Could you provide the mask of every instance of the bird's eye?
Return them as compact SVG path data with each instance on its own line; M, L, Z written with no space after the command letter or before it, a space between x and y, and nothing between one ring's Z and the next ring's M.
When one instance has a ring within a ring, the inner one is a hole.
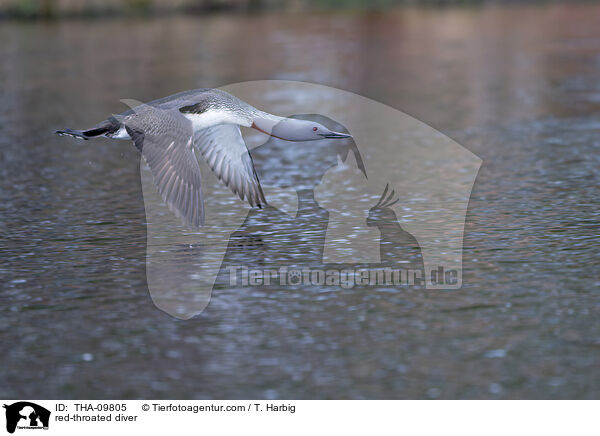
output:
M317 131L319 129L317 127L313 127L313 131Z

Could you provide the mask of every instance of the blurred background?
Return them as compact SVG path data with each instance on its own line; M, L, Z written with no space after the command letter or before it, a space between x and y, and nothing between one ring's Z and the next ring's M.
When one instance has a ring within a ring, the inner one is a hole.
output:
M95 17L106 15L113 16L129 16L136 15L143 16L186 13L195 13L200 14L218 11L244 13L266 11L283 11L292 12L318 10L369 10L410 5L419 6L423 5L435 7L454 5L470 6L481 4L515 4L521 2L514 0L0 0L0 13L9 17L34 18ZM537 1L544 4L557 2Z
M0 0L0 398L598 398L600 387L599 175L600 159L600 4L594 3L439 2L285 1L168 1ZM463 289L445 292L416 289L329 290L316 287L288 290L223 287L215 290L209 307L199 316L187 321L176 320L155 308L148 294L145 271L146 230L137 151L129 143L105 140L82 142L53 136L55 128L86 127L123 108L121 97L147 101L187 89L264 79L302 80L340 88L383 102L421 120L459 142L484 160L473 190L465 227Z

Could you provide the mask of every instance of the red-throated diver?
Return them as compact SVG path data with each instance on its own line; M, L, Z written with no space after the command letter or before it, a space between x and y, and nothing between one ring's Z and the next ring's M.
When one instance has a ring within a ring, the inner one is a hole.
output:
M319 123L276 116L259 110L226 92L214 89L199 89L179 93L141 105L134 101L122 100L133 109L111 117L89 129L83 130L64 129L55 132L60 135L67 135L80 139L88 139L102 136L114 139L131 139L146 161L152 173L154 181L165 203L189 225L196 227L204 225L204 212L200 168L193 150L194 145L221 181L243 200L254 206L261 207L266 201L251 158L240 131L240 126L251 127L269 135L289 141L309 141L327 138L347 138L351 135L331 131Z

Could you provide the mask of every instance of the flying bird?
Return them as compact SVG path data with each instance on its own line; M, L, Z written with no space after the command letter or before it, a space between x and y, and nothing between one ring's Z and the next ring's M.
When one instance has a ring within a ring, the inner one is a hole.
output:
M131 100L123 100L131 109L118 115L112 115L89 129L82 130L66 129L55 131L60 135L66 135L85 140L97 137L126 140L131 140L142 155L150 168L154 182L165 203L188 225L198 227L204 225L204 210L200 167L193 149L198 150L211 169L230 190L253 207L265 205L266 200L251 157L240 131L240 126L250 127L276 138L291 141L311 141L315 140L349 138L349 134L335 132L316 122L282 117L262 111L226 92L215 89L197 89L176 94L144 104Z

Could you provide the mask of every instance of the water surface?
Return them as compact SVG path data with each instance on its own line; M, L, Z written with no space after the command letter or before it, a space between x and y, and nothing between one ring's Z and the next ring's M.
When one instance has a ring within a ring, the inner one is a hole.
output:
M598 270L600 89L598 78L600 67L600 8L595 5L551 5L326 14L184 17L155 20L65 21L38 23L0 23L0 222L1 334L0 397L78 398L597 398L600 388L600 307ZM176 320L155 308L148 294L145 271L146 230L137 151L129 143L104 140L82 143L52 136L54 128L89 126L110 113L122 112L121 98L149 100L182 90L259 79L303 80L341 88L373 98L410 114L452 137L484 160L470 202L465 232L463 289L445 292L410 289L363 290L218 288L205 312L189 321Z

